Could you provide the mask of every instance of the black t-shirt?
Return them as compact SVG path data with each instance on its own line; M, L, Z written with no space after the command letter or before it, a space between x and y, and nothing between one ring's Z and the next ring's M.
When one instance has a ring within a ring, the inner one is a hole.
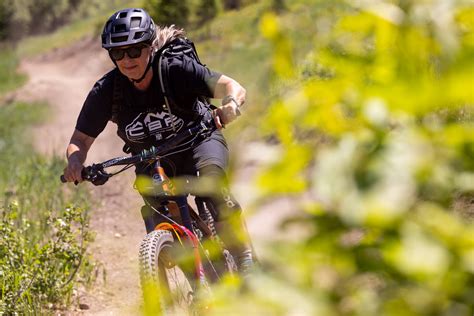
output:
M159 145L185 126L192 124L192 116L183 115L185 112L203 114L209 109L198 99L199 96L212 97L212 90L220 74L212 71L183 54L169 66L168 85L176 103L178 103L180 111L175 111L171 107L171 116L166 108L164 98L161 92L158 73L156 73L158 58L155 58L154 64L150 69L153 73L153 78L150 87L145 91L137 90L116 68L97 81L87 97L77 120L76 129L94 138L102 132L107 123L111 119L115 76L122 76L121 84L123 105L119 113L117 125L118 129L117 133L133 151L137 151L148 148L153 145Z

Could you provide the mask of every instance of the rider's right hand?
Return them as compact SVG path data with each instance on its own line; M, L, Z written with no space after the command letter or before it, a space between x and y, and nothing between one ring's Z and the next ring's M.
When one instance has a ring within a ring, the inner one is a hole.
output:
M83 164L78 161L74 159L70 159L67 166L64 170L64 178L65 178L67 182L82 182L83 180L81 174L83 168L84 168Z

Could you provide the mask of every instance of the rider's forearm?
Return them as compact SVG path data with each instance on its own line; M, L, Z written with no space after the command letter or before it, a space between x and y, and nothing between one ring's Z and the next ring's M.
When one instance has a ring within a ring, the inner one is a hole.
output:
M214 90L214 97L218 99L222 99L228 96L232 96L237 102L239 106L243 105L245 103L246 95L246 90L238 82L231 78L224 75L222 75L218 80Z
M94 138L87 135L77 130L75 130L72 136L69 144L66 150L66 155L68 162L73 162L83 164L86 160L88 152L91 146L94 141Z
M87 155L87 150L85 145L83 144L73 143L71 142L68 146L66 151L66 155L68 162L73 162L79 163L82 165L86 161Z

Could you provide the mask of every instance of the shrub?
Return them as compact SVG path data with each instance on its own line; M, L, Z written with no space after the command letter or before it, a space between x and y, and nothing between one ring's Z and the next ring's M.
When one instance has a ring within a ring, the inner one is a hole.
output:
M67 196L82 206L86 206L87 195L83 189L68 193L58 180L65 163L59 157L45 158L32 151L32 146L25 132L35 123L39 122L46 112L44 104L28 105L20 102L0 106L0 144L2 155L0 163L0 314L41 314L49 307L60 308L70 303L72 292L78 281L86 283L90 280L90 270L94 267L86 251L91 236L88 227L88 214L82 208L71 206L65 208Z

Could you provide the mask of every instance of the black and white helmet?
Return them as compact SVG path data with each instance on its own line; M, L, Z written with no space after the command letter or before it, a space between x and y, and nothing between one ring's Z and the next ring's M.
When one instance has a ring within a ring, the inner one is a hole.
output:
M136 44L145 42L151 44L156 36L155 24L149 14L145 10L138 8L128 8L116 12L109 18L104 27L102 34L102 47L108 50L112 48L117 47Z

